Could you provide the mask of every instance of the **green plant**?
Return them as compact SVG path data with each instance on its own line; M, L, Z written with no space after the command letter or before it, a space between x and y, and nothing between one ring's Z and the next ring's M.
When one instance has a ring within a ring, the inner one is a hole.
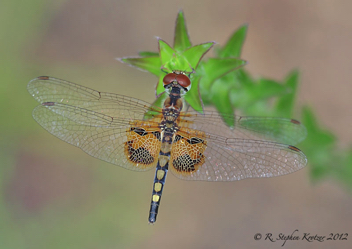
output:
M246 64L245 60L239 59L246 35L247 26L245 25L236 30L225 45L215 49L216 57L201 60L204 55L213 47L214 43L210 42L192 46L188 35L183 12L179 11L176 22L174 44L173 48L164 41L158 38L160 52L139 52L140 57L122 58L122 62L150 72L159 77L159 81L156 93L159 98L163 90L162 79L166 73L175 70L181 70L191 75L192 88L185 97L186 102L196 110L202 113L203 105L213 105L222 113L233 116L235 109L246 115L292 117L299 79L299 72L295 70L289 73L287 77L282 82L264 78L254 79L246 69L240 68ZM311 108L305 105L301 111L301 119L308 132L307 139L299 145L308 157L312 180L317 180L329 175L336 177L352 188L352 149L343 151L338 148L335 137L332 133L321 128ZM233 119L224 119L228 126L233 126Z

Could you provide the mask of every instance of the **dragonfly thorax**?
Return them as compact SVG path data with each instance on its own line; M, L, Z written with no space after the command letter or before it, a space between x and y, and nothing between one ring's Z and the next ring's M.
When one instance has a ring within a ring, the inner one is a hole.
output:
M182 100L179 97L171 95L171 96L167 98L164 102L164 109L174 109L178 111L179 113L182 110L183 104Z
M171 92L164 102L164 107L162 111L163 117L166 122L171 123L176 121L182 109L183 103L180 96L180 89L177 87L172 87Z

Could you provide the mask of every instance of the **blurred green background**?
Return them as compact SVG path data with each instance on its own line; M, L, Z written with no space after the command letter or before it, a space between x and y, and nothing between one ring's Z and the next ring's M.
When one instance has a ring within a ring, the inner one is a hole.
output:
M50 135L31 118L31 111L37 104L26 91L27 82L36 76L48 75L64 79L102 91L113 92L138 98L151 102L155 99L154 90L157 80L154 76L121 64L113 58L136 55L138 51L157 51L157 43L153 36L159 36L172 44L174 23L179 7L184 10L193 44L214 40L223 45L234 30L244 23L249 23L249 30L242 55L249 63L245 68L255 76L281 79L295 67L302 72L298 104L308 104L314 108L322 126L337 134L341 148L349 146L352 136L351 94L352 20L350 13L352 3L348 1L273 1L213 1L116 1L106 0L91 2L81 0L61 1L4 1L0 2L0 95L1 125L0 153L1 157L0 178L0 248L252 248L281 247L281 242L255 241L252 236L257 233L289 234L299 228L299 234L308 233L327 236L331 233L349 233L352 229L352 205L351 192L342 184L329 178L314 183L309 179L308 168L287 176L267 179L253 179L229 183L190 182L168 177L157 223L151 227L147 222L154 172L140 173L129 171L100 161ZM320 242L288 241L285 248L351 248L349 241L330 241Z

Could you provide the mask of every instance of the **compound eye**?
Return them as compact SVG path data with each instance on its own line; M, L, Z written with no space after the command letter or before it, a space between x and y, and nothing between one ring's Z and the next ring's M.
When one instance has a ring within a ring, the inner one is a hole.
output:
M176 77L176 79L179 85L180 85L185 88L188 88L186 87L190 86L191 83L189 78L187 78L189 77L183 74L178 74Z
M170 73L166 75L163 79L164 86L171 84L173 81L176 81L176 74L174 73Z

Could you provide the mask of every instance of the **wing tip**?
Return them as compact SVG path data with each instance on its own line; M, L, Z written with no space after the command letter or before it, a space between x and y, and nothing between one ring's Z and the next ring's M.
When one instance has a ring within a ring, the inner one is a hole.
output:
M301 168L305 167L307 165L308 161L308 160L305 154L298 148L294 146L290 145L288 145L287 148L293 151L298 153L304 161L302 164L302 167L299 168Z
M298 148L294 146L290 145L288 145L288 148L292 150L297 152L301 152L302 151Z
M300 125L302 123L300 121L293 119L291 119L290 122L294 124Z
M39 76L35 79L42 80L48 80L51 78L48 76Z
M27 86L28 91L38 80L49 80L50 78L50 76L40 76L35 78L31 80L30 80Z
M45 106L54 106L55 104L55 102L43 102L42 105Z

